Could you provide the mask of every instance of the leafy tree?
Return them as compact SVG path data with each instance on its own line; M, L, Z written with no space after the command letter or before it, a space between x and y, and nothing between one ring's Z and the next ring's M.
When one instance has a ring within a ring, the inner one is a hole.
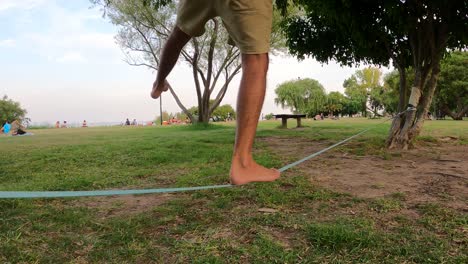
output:
M354 101L348 97L345 97L345 99L342 112L345 115L352 116L360 112L360 109L361 105L359 101Z
M393 1L377 0L373 1L361 0L298 0L293 2L302 7L305 15L291 17L285 28L287 33L289 50L300 58L311 56L323 63L333 59L344 65L353 65L361 63L388 65L392 62L400 74L399 100L398 111L402 111L408 105L415 107L394 119L387 142L389 148L408 148L412 141L420 132L435 90L440 71L440 61L448 49L466 48L468 44L468 5L467 1L409 0ZM414 69L415 75L409 99L405 97L408 86L406 78L406 71L410 66ZM290 0L276 0L279 6L285 7Z
M384 84L383 86L384 92L382 95L382 102L386 113L395 114L399 112L398 108L399 106L399 98L400 76L399 71L395 70L384 76ZM414 80L414 72L411 68L406 70L406 78L408 83L412 83ZM404 96L405 98L409 98L411 90L407 89Z
M436 107L446 114L450 116L455 120L461 120L468 112L468 52L454 52L442 61L440 78L438 85L438 90L435 99L435 103Z
M276 96L275 103L283 108L290 108L292 112L296 114L303 113L310 115L314 115L324 110L324 108L326 101L326 95L325 90L321 84L316 80L307 78L305 79L301 79L284 82L275 89Z
M467 79L468 74L467 69L468 71L468 52L455 51L450 53L448 56L441 61L441 71L434 100L433 109L437 114L445 114L450 116L456 120L460 120L466 114L468 95L468 83ZM385 93L384 103L386 111L392 113L386 109L396 109L398 102L396 98L398 92L399 80L397 71L394 71L385 76L384 83L385 88L391 90ZM407 79L409 83L412 83L414 79L414 71L410 68L407 72ZM406 97L409 97L411 91L407 91Z
M0 99L0 126L4 124L4 123L8 121L10 123L15 120L19 120L22 121L27 113L27 111L21 107L20 103L16 102L4 95L2 99Z
M343 110L345 106L346 102L346 97L342 94L339 92L330 92L327 97L327 103L326 101L325 107L326 111L331 115L339 115Z
M274 114L272 113L268 113L270 114L267 114L263 117L267 120L270 120L274 118Z
M367 116L368 104L369 103L371 107L370 109L376 116L378 110L382 109L381 99L378 96L382 90L381 87L380 81L382 74L380 70L381 69L369 67L358 71L349 78L344 81L345 93L349 99L353 102L354 105L359 105L359 110L363 116Z
M358 112L362 112L360 113L364 116L367 116L366 103L367 105L367 91L360 85L359 84L357 79L355 75L354 75L344 81L343 86L345 89L345 93L348 98L349 98L350 102L353 106L356 106Z
M159 60L162 47L175 25L176 11L176 5L179 1L159 0L91 0L91 2L102 7L105 14L113 24L119 26L119 32L115 38L125 53L125 61L129 64L135 66L143 66L157 71L159 66ZM241 69L239 49L228 44L229 36L220 19L216 18L207 22L206 32L203 36L192 39L182 51L181 57L192 69L192 76L198 100L198 122L208 122L214 110L218 107L234 77L239 74ZM276 13L271 41L273 49L284 47L284 38L279 30L280 16ZM174 89L170 88L170 92L181 109L194 122L194 117L181 101ZM209 104L210 100L214 100L214 104Z
M398 71L393 71L385 75L384 80L384 84L383 89L384 87L385 91L382 102L386 112L390 114L394 114L398 112L398 106L399 100L398 102L399 82L399 75Z
M216 108L212 115L215 116L219 117L220 119L225 120L229 117L232 119L235 119L236 117L236 113L232 106L228 104L226 104Z

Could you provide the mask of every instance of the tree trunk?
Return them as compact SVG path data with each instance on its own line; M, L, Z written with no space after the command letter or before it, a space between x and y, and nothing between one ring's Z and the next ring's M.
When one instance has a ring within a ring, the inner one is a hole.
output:
M400 94L399 98L398 111L397 116L394 117L387 140L387 147L391 146L392 141L396 136L399 132L401 125L404 120L404 117L400 114L405 108L406 101L407 81L406 69L405 69L401 67L397 67L397 68L399 72L399 80L400 78L399 87L399 94Z
M463 118L468 111L468 106L463 107L460 111L455 112L451 111L449 107L448 106L444 104L443 106L442 104L442 110L445 114L449 115L452 119L457 120L463 120Z
M415 138L420 134L425 118L427 115L436 87L440 71L440 66L439 61L433 64L435 65L431 72L431 76L428 82L426 84L427 74L422 70L418 68L415 72L415 79L408 105L414 106L411 110L408 109L405 113L398 117L396 117L392 125L389 136L387 140L387 147L390 149L408 149L412 144Z

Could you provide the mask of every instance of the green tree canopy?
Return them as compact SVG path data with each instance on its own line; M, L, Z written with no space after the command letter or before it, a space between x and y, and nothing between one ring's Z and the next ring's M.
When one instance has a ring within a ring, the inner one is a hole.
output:
M343 86L345 89L345 95L349 98L351 105L358 107L358 111L362 113L363 116L367 116L368 104L371 108L369 109L376 115L378 110L382 108L381 102L378 96L381 91L381 79L382 73L380 69L373 67L369 67L358 71L349 78L345 80Z
M327 96L327 101L325 105L325 108L328 113L334 115L336 115L341 114L346 104L347 99L342 93L338 92L334 91L336 92L330 92Z
M373 1L363 0L277 0L277 5L286 8L288 3L295 3L305 11L302 15L293 16L285 26L290 52L300 58L311 56L322 62L333 60L345 65L353 65L361 63L388 65L392 62L400 73L399 102L398 111L402 111L408 104L415 107L394 119L387 142L389 147L406 149L421 130L424 118L431 104L440 71L440 60L449 49L468 48L468 1L412 0L401 0L397 1L377 0ZM414 70L415 76L409 100L405 97L407 86L405 72L411 65Z
M297 114L299 113L313 115L325 110L326 98L326 93L324 87L316 80L307 78L296 80L288 81L281 84L275 89L276 96L275 103L283 108L290 108L292 112Z
M234 109L231 105L227 104L226 104L216 108L212 115L215 116L216 116L222 120L226 120L229 116L231 119L235 119L236 117L236 113Z
M456 120L461 120L468 112L468 52L457 51L452 53L442 61L440 78L438 84L438 90L435 97L435 106L439 109Z
M17 120L22 121L27 113L27 111L21 107L20 103L16 102L4 95L2 99L0 99L0 125L2 125L7 121L11 123L12 121Z
M394 69L394 71L387 73L384 77L384 83L383 88L384 92L382 95L382 102L386 113L395 114L399 112L398 108L399 102L400 75L398 71ZM406 78L408 83L412 83L414 80L414 72L410 68L406 72ZM405 90L405 94L403 96L408 99L410 95L410 90Z
M438 83L432 110L436 112L435 114L449 115L456 120L460 120L468 111L468 52L454 51L441 61L441 71ZM385 76L384 81L384 86L385 92L383 101L386 112L393 113L397 112L398 99L399 75L397 71L393 71ZM415 77L414 70L410 68L407 71L407 79L409 83L412 83ZM411 91L406 91L406 97L409 97Z

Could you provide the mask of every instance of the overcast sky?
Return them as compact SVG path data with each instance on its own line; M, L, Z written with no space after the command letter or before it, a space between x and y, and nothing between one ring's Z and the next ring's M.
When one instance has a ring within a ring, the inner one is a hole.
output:
M119 122L127 118L141 120L153 120L159 108L159 102L150 98L149 93L156 73L141 67L132 67L122 61L123 54L113 39L118 29L106 20L98 9L92 8L89 0L0 0L0 96L4 94L21 103L28 111L28 115L34 123L62 121L79 122L85 119L89 122ZM310 59L300 62L290 57L272 57L268 80L267 95L262 113L278 113L287 112L274 104L274 90L279 83L292 79L303 78L313 78L319 81L327 91L343 91L342 84L356 69L352 68L343 68L334 63L322 65ZM186 106L196 105L196 94L192 81L190 69L181 62L168 79ZM223 102L235 106L239 78L235 78ZM168 93L164 98L164 110L171 112L181 111Z

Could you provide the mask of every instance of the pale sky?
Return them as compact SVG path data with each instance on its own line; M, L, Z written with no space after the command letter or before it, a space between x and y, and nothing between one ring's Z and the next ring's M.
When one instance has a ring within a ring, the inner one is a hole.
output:
M129 66L122 60L124 56L114 39L117 28L104 18L98 8L92 8L89 0L0 0L0 97L4 94L21 103L34 123L62 121L79 122L85 119L89 122L119 122L127 118L143 121L153 120L159 111L159 102L150 98L149 93L156 73L142 67ZM272 57L268 80L267 93L262 113L280 113L287 112L274 104L274 90L278 84L288 80L300 78L312 78L317 80L329 91L343 91L342 82L354 73L357 68L344 68L334 63L323 65L310 59L300 62L292 57ZM187 108L196 104L196 94L190 69L183 63L179 63L168 79ZM239 81L237 77L232 83L222 103L235 106ZM178 107L169 93L163 97L163 108L169 112L180 112Z

